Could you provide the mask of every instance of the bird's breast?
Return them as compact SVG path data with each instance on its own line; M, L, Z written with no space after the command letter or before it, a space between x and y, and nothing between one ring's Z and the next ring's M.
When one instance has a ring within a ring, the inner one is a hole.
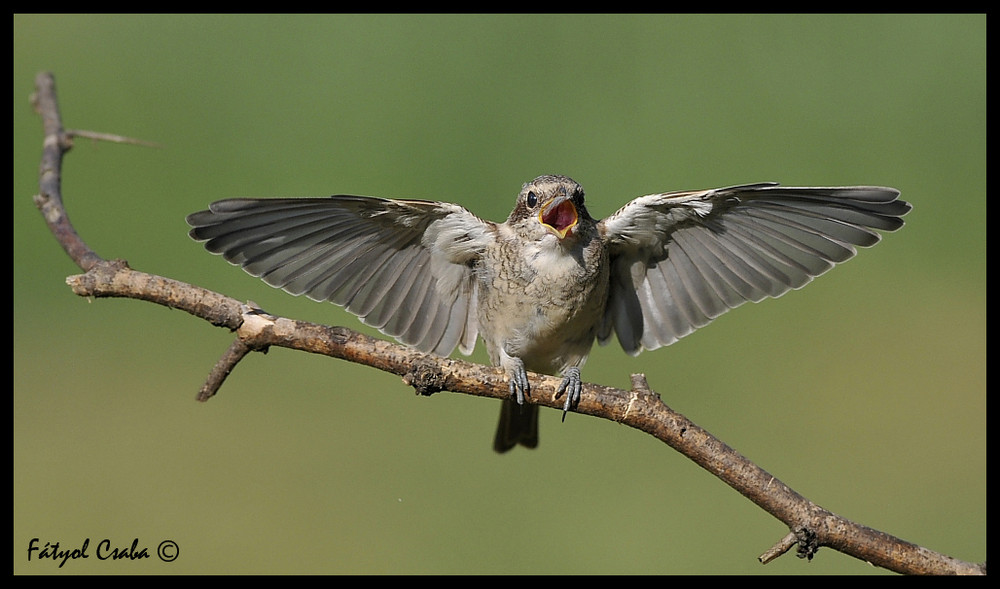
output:
M527 243L516 240L501 241L485 255L479 278L479 313L480 331L492 358L496 358L501 347L507 354L522 358L529 370L552 373L582 362L589 352L607 300L609 268L607 251L596 238L588 241L577 241L573 247L564 247L557 242Z

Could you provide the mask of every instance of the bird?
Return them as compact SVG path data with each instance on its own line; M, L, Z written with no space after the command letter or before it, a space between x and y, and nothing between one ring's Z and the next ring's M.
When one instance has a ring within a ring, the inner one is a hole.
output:
M557 394L564 396L563 417L579 402L582 388L581 369L595 342L604 345L614 338L630 356L671 344L733 308L795 290L882 239L882 232L898 231L911 207L893 187L872 186L788 187L771 181L720 188L653 193L633 199L605 219L594 219L586 209L583 186L565 175L542 175L523 185L505 222L486 221L460 205L440 201L344 195L300 198L230 198L188 216L189 236L244 271L292 294L339 305L383 333L421 351L448 357L456 348L468 356L481 338L493 366L501 368L509 387L492 446L500 454L520 445L531 449L538 445L538 405L530 402L529 372L562 377Z

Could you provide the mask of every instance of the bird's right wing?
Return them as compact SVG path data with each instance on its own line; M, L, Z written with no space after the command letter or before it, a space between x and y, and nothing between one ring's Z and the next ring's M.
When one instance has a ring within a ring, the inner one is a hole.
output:
M207 249L269 284L294 294L341 305L375 328L423 351L449 355L457 345L466 355L472 351L478 333L474 265L484 248L494 237L494 225L477 217L463 207L447 203L348 196L324 198L228 199L211 204L210 209L188 215L191 238L204 242Z

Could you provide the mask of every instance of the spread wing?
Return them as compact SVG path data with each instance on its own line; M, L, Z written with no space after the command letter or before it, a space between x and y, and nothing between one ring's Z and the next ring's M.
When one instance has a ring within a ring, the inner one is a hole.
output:
M710 190L656 194L637 198L600 223L611 249L612 265L609 301L597 338L606 344L613 329L625 351L632 354L670 344L727 311L749 301L756 302L803 286L815 277L855 255L855 246L869 247L881 240L878 231L894 231L903 225L902 217L912 208L895 189L879 187L794 188L765 183Z
M448 356L458 345L464 353L471 353L478 333L473 266L486 244L493 239L493 225L457 205L426 201L384 199L336 195L328 198L234 199L213 203L208 210L189 215L190 236L215 253L269 284L294 294L341 305L377 329L421 350Z

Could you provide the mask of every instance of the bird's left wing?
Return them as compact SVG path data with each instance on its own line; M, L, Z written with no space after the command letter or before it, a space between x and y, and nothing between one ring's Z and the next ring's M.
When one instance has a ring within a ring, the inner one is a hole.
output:
M879 187L794 188L765 183L710 190L655 194L637 198L599 224L611 251L612 267L609 300L598 335L599 342L606 343L614 330L624 350L632 354L673 343L721 314L748 301L759 301L798 288L856 253L855 246L869 247L881 240L878 231L894 231L903 225L902 217L911 209L895 189Z
M449 355L457 345L465 353L470 353L477 338L475 261L494 235L494 225L477 217L463 207L447 203L348 196L324 198L230 199L213 203L209 209L189 215L190 236L235 265L292 294L341 305L375 328L423 351Z

